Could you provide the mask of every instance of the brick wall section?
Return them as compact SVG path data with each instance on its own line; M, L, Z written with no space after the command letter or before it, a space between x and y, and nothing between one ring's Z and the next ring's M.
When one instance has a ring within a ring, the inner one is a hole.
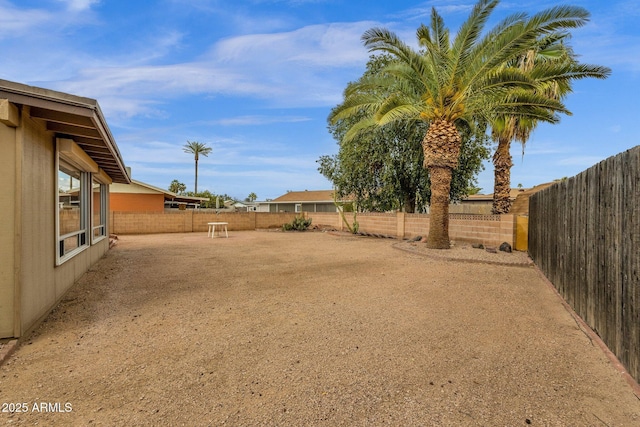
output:
M389 214L385 213L360 213L357 215L357 219L359 226L359 231L364 233L381 234L387 236L392 236L397 237L397 231L398 227L397 222L397 214L393 213ZM347 218L348 220L352 220L352 216Z
M312 220L312 226L325 226L332 227L337 229L341 229L341 219L339 213L333 212L322 213L320 212L311 212L307 214ZM352 213L345 213L347 220L352 220Z
M189 232L206 232L208 228L207 222L228 222L228 230L233 231L278 228L294 219L296 213L277 213L247 212L217 213L207 210L189 210L183 211L167 210L161 213L151 212L112 212L110 219L110 233L121 234L178 233ZM515 248L516 220L515 215L480 215L450 214L449 231L451 240L472 243L481 243L488 246L497 246L505 241ZM361 232L402 238L427 237L429 229L429 216L425 214L383 213L358 213L357 218ZM312 225L324 225L346 230L338 213L304 213L312 219ZM353 217L352 213L346 213L346 219L351 222Z
M110 232L116 234L143 234L166 233L203 232L208 230L208 222L228 222L228 231L250 230L272 228L279 228L285 223L291 222L295 217L296 213L267 213L245 212L221 212L217 214L212 210L166 210L160 213L156 212L111 212L110 219Z
M253 214L257 216L256 217L255 225L254 229L260 229L277 228L282 226L283 224L292 222L296 218L296 214L292 212L268 213L257 213L257 212Z

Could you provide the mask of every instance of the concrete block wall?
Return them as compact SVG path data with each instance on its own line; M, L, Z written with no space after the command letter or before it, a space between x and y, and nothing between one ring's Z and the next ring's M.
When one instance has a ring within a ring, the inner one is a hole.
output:
M273 213L257 212L221 212L217 214L213 211L203 210L189 210L183 211L167 210L161 213L153 212L112 212L110 216L110 233L123 234L179 233L190 232L206 232L208 228L207 222L228 222L228 230L233 231L278 228L294 219L297 215L292 212ZM504 241L516 248L516 215L482 215L450 214L449 233L451 240L472 243L480 243L490 246L498 246ZM407 214L399 213L357 213L360 232L403 238L426 237L429 231L429 216L425 214ZM324 225L343 230L348 229L342 223L339 213L309 213L304 214L312 219L312 225ZM351 222L353 217L352 213L346 213L346 219ZM518 249L527 250L520 245Z
M327 226L332 227L338 229L342 229L342 221L339 213L333 212L322 213L320 212L312 212L307 214L312 220L312 226ZM345 216L348 221L352 220L354 214L350 213L345 213Z
M404 237L409 239L414 238L418 236L427 237L429 230L429 216L424 214L406 214L405 219L405 232Z
M481 243L488 246L498 246L505 241L515 248L516 234L516 217L512 215L484 215L462 214L450 214L449 231L450 240L471 243ZM429 230L429 214L407 214L400 212L396 213L357 213L357 220L359 224L359 230L364 233L379 234L400 238L409 239L419 236L427 237ZM320 216L316 213L309 214L314 220L315 224L325 223L329 225L330 217ZM336 216L339 229L346 230L344 226L340 227L341 222L339 214L330 214ZM347 214L347 221L352 221L352 214Z
M259 212L255 213L256 217L255 225L254 229L280 228L283 224L292 222L296 218L297 214L293 212L282 212L274 213Z
M473 243L481 243L486 246L498 246L505 241L515 248L515 216L511 215L480 215L450 214L449 231L450 239L456 241L461 241Z
M379 234L398 237L398 233L397 214L395 213L387 214L389 213L360 213L357 215L357 219L359 226L359 231L366 233ZM349 220L353 218L348 217Z
M285 223L290 222L296 217L296 213L269 213L247 212L216 212L212 210L166 210L162 212L111 212L109 221L110 225L110 233L119 234L181 233L188 232L206 232L208 228L208 222L228 222L228 231L252 230L265 228L279 228Z

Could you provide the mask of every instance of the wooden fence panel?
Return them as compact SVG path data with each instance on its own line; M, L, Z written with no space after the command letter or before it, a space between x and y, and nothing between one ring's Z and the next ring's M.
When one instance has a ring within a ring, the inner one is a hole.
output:
M529 252L531 257L565 299L616 355L635 379L640 381L640 249L640 159L640 145L602 162L572 178L560 182L532 196L530 200L529 235Z

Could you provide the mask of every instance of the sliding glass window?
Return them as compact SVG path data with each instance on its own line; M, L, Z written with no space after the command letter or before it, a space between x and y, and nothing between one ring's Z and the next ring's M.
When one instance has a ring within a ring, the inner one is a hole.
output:
M89 245L88 234L88 215L89 201L86 193L89 186L90 174L79 170L59 158L58 177L58 247L57 260L59 265Z

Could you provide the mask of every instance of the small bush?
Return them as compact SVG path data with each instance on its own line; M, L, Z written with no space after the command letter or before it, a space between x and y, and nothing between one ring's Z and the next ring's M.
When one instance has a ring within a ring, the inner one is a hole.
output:
M312 220L311 218L307 219L301 216L297 216L291 223L287 223L283 225L283 231L289 231L293 230L298 231L304 231L308 229L311 224Z

